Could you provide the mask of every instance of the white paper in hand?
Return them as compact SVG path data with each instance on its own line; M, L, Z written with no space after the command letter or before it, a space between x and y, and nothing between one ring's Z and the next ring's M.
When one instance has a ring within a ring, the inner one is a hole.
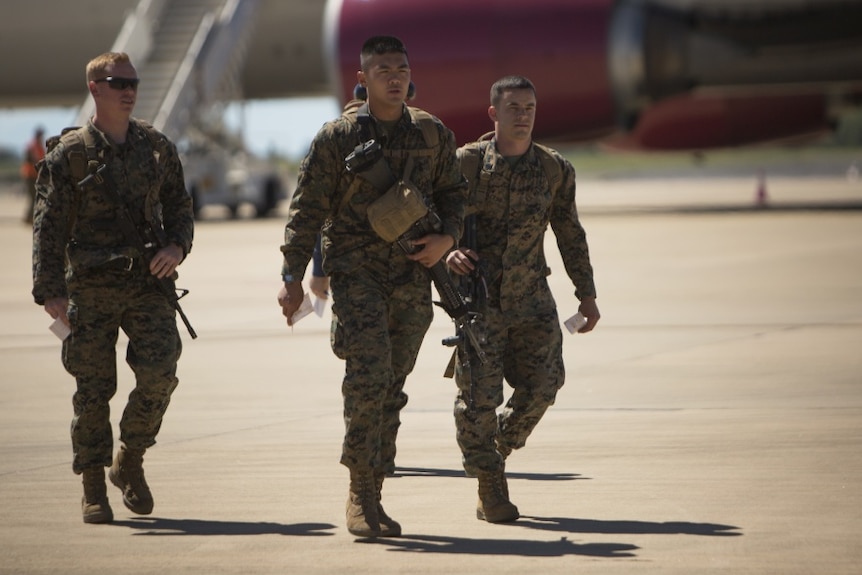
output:
M61 341L66 339L71 333L71 330L58 316L49 326L50 331L56 335Z
M578 313L566 320L565 320L564 324L568 331L573 334L583 327L587 323L587 319L579 312Z
M319 317L323 317L324 312L327 304L327 298L323 298L315 297L313 304L313 309L315 313Z
M300 306L294 313L291 318L291 324L294 325L300 320L308 315L314 311L314 309L308 292L305 292L303 300Z

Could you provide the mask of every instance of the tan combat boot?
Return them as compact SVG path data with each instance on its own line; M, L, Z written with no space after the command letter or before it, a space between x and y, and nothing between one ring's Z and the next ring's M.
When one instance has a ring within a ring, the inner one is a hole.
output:
M372 470L362 472L351 470L349 494L346 507L347 528L350 533L362 537L375 537L381 535L379 522L377 490Z
M478 486L479 501L477 507L477 518L483 520L494 523L518 520L519 514L517 507L508 500L508 488L504 471L500 470L495 472L480 471L478 475Z
M137 514L146 515L152 512L154 504L151 492L146 482L142 466L144 450L135 450L129 449L122 445L109 471L109 477L112 483L122 491L124 504L128 509Z
M401 535L401 528L400 524L389 516L382 507L382 487L386 474L385 472L376 472L375 477L377 504L377 511L379 522L380 531L379 536L384 537L397 537Z
M89 467L84 469L82 483L83 483L84 495L82 499L82 506L83 522L96 524L103 523L110 523L113 519L113 514L107 497L103 466L97 467Z

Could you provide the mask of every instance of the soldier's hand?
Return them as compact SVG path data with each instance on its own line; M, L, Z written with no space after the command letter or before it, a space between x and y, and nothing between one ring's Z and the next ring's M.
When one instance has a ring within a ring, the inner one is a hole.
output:
M150 263L150 273L160 279L172 276L181 262L183 257L183 250L177 245L172 243L161 249L154 255Z
M446 253L454 244L454 238L446 234L429 234L411 242L415 245L424 246L421 250L414 254L408 254L408 258L421 264L426 267L431 267L441 260Z
M302 303L304 296L303 289L301 283L297 281L283 284L278 294L277 299L279 304L282 308L282 313L287 320L287 326L293 326L292 317Z
M68 305L69 301L67 297L54 297L56 298L51 298L45 301L44 306L45 311L54 319L60 318L65 325L71 327L67 314Z
M320 299L327 299L329 294L329 277L312 276L309 282L309 288L316 297Z
M590 331L594 328L601 317L594 297L585 297L581 302L578 309L587 320L587 323L582 328L578 330L578 333L586 333Z
M478 254L472 250L464 248L460 248L451 252L447 257L446 262L449 268L457 274L462 275L468 274L474 270L475 266L474 262L478 262L479 258Z

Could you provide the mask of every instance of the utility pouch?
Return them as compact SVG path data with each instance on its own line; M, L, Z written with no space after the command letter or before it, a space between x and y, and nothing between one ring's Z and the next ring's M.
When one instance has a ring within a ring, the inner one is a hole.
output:
M391 243L397 240L410 229L413 224L428 213L428 208L425 203L420 192L411 184L402 180L391 186L383 195L368 206L367 211L367 217L373 229L384 240Z

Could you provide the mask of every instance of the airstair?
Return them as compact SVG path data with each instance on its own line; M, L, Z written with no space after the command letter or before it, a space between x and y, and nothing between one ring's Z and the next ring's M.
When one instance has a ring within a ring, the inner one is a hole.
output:
M192 132L209 132L208 124L221 115L209 113L213 108L217 110L227 102L241 98L239 77L241 73L248 39L253 27L257 0L141 0L135 10L129 14L111 50L129 53L141 79L134 116L150 122L174 141L181 140ZM76 125L83 125L95 110L89 96L79 112Z
M225 128L223 118L227 104L242 99L240 80L250 35L253 29L258 0L140 0L135 10L127 16L111 51L128 53L140 77L134 117L148 121L170 138L180 150L187 188L193 199L196 213L206 205L225 205L234 216L240 204L252 204L258 217L269 214L286 195L283 179L276 168L250 155L240 138ZM76 125L84 125L94 113L94 101L88 96L77 117Z

